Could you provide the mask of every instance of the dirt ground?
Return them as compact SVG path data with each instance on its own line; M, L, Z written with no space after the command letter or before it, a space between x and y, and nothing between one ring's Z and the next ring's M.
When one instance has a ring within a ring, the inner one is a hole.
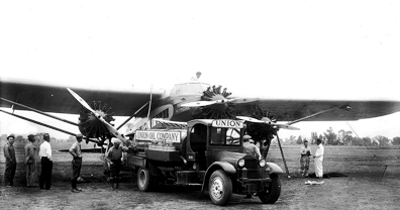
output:
M144 193L139 191L135 183L128 179L124 179L120 189L113 191L107 183L95 179L79 185L85 192L76 193L70 192L70 182L62 181L54 183L51 190L41 190L37 188L13 187L2 187L0 191L0 209L4 210L9 209L118 209L218 209L226 208L231 209L345 209L399 209L400 191L400 179L396 177L383 177L362 174L353 174L346 177L324 179L324 185L305 186L305 181L314 179L294 178L288 179L282 176L282 191L280 199L274 205L263 205L257 197L247 199L240 195L233 195L226 207L221 207L213 205L206 192L200 192L198 188L169 186L159 189L155 192Z
M325 146L324 165L324 173L338 172L349 176L347 177L324 179L324 184L320 186L308 186L304 184L308 179L296 178L299 171L299 145L284 145L285 158L292 178L288 180L285 175L281 175L282 183L282 193L277 203L270 205L263 205L257 197L246 199L241 195L234 195L226 207L219 207L214 205L206 192L199 192L199 189L186 187L165 187L154 192L145 193L138 191L135 180L132 180L129 169L124 171L124 179L120 190L112 191L110 186L100 179L103 174L101 154L85 153L81 175L90 182L78 185L85 190L79 194L70 192L71 157L68 153L58 151L58 149L69 148L70 144L53 143L54 166L53 171L53 187L49 191L24 187L25 183L25 166L21 162L23 158L22 144L17 149L17 173L14 180L16 187L6 189L0 181L0 210L17 209L155 209L220 209L224 208L233 209L366 209L399 209L400 191L400 147L377 148L371 148L348 146ZM271 149L268 161L274 162L284 169L284 165L278 148L275 144ZM0 179L1 181L4 171L4 157L0 149ZM310 167L310 173L314 172L312 161ZM40 165L38 161L37 171L40 172ZM315 144L310 147L315 151Z

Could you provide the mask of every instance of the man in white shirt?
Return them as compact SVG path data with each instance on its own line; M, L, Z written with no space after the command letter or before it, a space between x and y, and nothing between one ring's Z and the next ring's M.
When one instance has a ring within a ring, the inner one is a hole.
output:
M42 166L41 170L40 183L40 189L44 189L49 190L51 187L51 180L53 164L52 159L52 151L50 143L50 135L46 132L43 136L44 141L43 142L40 146L39 152L39 156L41 160L41 164Z
M317 139L317 149L314 156L314 166L315 172L317 179L322 178L323 178L323 162L324 148L322 144L322 140L321 139Z
M302 146L300 150L301 154L300 164L301 166L301 176L304 177L308 177L309 164L310 162L311 150L309 146L308 145L308 141L306 140L304 140L304 145Z

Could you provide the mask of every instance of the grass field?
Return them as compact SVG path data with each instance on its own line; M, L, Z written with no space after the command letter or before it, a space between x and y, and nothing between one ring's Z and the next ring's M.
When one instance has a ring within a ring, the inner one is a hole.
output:
M351 174L368 173L372 175L382 175L385 169L385 176L400 174L400 166L399 162L400 158L400 146L384 147L369 147L369 148L362 146L329 146L325 145L325 151L323 163L324 173L337 172L347 174ZM284 154L290 173L298 173L300 169L299 161L300 161L300 145L283 145ZM272 145L268 157L268 161L275 162L284 169L284 166L279 148L277 145ZM310 171L314 172L313 161L311 157L310 166ZM311 145L312 154L314 154L316 149L316 145Z
M324 164L324 173L337 172L349 175L351 174L381 176L384 174L385 177L392 176L400 175L400 146L384 147L371 147L369 148L361 146L325 146ZM54 163L53 176L54 180L65 180L71 178L71 162L72 158L70 154L66 152L60 152L61 149L67 149L73 144L70 142L51 142L53 151ZM98 153L84 153L82 176L87 177L91 176L98 177L103 176L102 163L102 155ZM297 176L299 172L300 145L283 145L284 154L291 176ZM25 183L25 166L23 163L23 148L24 144L15 144L17 160L17 170L15 183ZM285 170L280 151L278 145L272 145L268 157L268 161L276 163L284 170ZM1 183L4 172L5 160L3 152L4 140L0 144L0 175ZM81 148L93 148L93 144L87 144L83 143ZM310 167L310 173L314 173L313 161L311 158ZM316 151L316 145L311 145L312 153ZM36 150L36 154L38 153L39 143L35 143ZM38 171L40 171L40 163L37 157L37 163Z

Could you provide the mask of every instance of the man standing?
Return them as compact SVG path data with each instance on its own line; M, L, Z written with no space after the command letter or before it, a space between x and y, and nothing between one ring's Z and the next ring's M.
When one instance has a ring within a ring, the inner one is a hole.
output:
M301 167L301 176L304 177L308 177L309 163L310 162L311 150L309 146L308 148L308 141L306 140L304 140L304 144L301 148L300 153L301 151L301 157L300 161Z
M122 151L125 151L129 148L120 146L121 142L120 140L116 139L114 140L114 144L109 150L107 156L107 160L110 165L110 172L111 174L110 181L113 189L118 188L119 188L119 176L122 165L121 161L122 155Z
M3 150L6 161L6 165L4 175L4 185L7 186L13 186L13 181L15 174L16 169L16 165L15 150L13 145L15 138L16 137L12 134L7 137L7 142L4 147Z
M243 144L244 152L249 155L250 155L259 160L262 158L259 148L255 145L251 143L250 144L251 136L249 135L244 135L243 138Z
M322 140L321 139L317 139L317 149L314 156L313 156L315 160L314 161L314 166L315 172L317 179L322 178L323 178L323 162L324 148L322 144Z
M39 152L39 156L41 159L41 167L42 165L41 172L40 181L39 186L40 184L40 189L44 189L49 190L51 187L51 181L53 164L52 159L52 151L50 143L50 135L46 132L43 136L44 141L43 142L40 146Z
M71 183L72 187L71 191L74 192L79 192L83 190L77 188L77 181L80 174L82 163L82 159L81 144L83 137L83 135L81 134L77 134L76 136L76 140L77 140L72 146L69 151L69 153L73 156L72 165L72 171L73 171Z
M35 174L36 165L33 142L35 142L35 140L36 136L31 134L27 136L29 141L25 146L24 148L25 154L26 174L27 187L36 187L36 172Z
M258 160L262 159L261 153L259 148L255 145L253 144L255 140L252 140L250 135L244 135L243 138L243 145L244 153L250 155ZM251 198L252 196L251 194L247 194L246 197L247 198Z

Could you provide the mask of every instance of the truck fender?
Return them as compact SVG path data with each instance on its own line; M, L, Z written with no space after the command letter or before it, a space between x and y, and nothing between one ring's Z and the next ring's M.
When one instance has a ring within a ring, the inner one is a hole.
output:
M268 162L266 163L270 171L269 173L271 174L275 173L276 174L282 174L284 173L282 169L276 164L274 163Z
M213 163L208 167L208 168L205 175L202 186L202 190L200 191L205 191L203 190L207 189L208 183L208 181L211 175L215 170L220 169L224 170L227 174L236 174L236 170L234 166L232 164L225 162L217 161Z

